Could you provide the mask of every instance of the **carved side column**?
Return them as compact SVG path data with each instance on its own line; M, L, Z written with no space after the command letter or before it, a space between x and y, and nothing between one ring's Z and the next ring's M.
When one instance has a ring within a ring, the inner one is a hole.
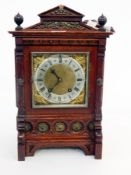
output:
M25 115L24 98L24 79L23 62L23 52L22 39L20 38L16 38L16 42L15 57L16 74L16 104L18 108L17 122L18 138L18 160L23 161L21 160L25 160Z
M102 101L103 85L103 78L104 62L104 55L105 51L106 39L101 39L99 42L98 50L97 61L97 71L96 76L97 74L96 81L96 89L95 106L95 158L97 159L101 159L102 157L102 129L101 125L102 115L102 111L101 109L102 105Z

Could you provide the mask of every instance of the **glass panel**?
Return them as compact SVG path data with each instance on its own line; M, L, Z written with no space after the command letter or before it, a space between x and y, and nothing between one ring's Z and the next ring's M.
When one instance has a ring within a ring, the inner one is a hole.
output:
M59 52L61 53L55 52L50 53L44 52L32 52L31 56L32 62L32 80L33 78L32 87L32 107L34 108L55 107L87 107L88 105L88 70L89 56L89 52L69 52Z

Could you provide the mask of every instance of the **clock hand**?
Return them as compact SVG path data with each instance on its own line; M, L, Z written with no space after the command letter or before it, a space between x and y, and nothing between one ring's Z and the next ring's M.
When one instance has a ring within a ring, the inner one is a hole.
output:
M58 80L57 78L57 81L53 87L48 89L49 92L52 92L53 90L62 80L60 77Z
M59 82L60 81L62 80L56 73L55 69L51 69L51 73L55 75Z

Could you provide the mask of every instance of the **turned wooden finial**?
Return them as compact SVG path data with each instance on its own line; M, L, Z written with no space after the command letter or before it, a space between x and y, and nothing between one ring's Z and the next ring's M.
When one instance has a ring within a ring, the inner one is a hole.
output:
M102 14L98 19L98 24L99 30L101 30L105 31L104 25L106 24L107 20L107 18Z
M18 13L19 14L15 15L14 20L17 25L16 30L21 30L22 29L21 24L22 24L24 20L23 16Z

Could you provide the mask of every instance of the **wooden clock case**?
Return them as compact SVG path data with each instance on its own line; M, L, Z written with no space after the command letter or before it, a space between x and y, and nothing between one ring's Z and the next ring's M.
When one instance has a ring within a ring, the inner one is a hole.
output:
M106 38L113 33L113 29L107 32L104 26L106 22L106 17L102 16L98 18L98 23L96 27L92 27L88 25L88 21L82 21L83 15L65 6L61 5L40 14L39 13L40 22L34 25L24 29L20 26L23 21L23 17L18 13L14 18L17 25L16 30L10 32L15 38L16 45L15 52L16 81L16 90L18 113L17 118L18 140L18 160L25 160L25 156L33 156L36 150L40 148L55 147L77 147L82 149L86 155L95 155L95 159L101 159L102 155L102 126L101 128L102 112L101 110L102 102L103 74L104 64L104 57L106 42ZM89 78L88 82L89 86L88 106L84 108L43 108L37 109L32 108L32 91L31 86L32 82L31 71L31 52L90 52L89 65ZM43 133L39 132L37 127L40 122L44 122L48 124L49 128L48 132ZM61 132L57 132L54 125L58 122L62 122L65 126L65 130ZM74 122L78 122L82 124L82 129L77 132L71 129Z

